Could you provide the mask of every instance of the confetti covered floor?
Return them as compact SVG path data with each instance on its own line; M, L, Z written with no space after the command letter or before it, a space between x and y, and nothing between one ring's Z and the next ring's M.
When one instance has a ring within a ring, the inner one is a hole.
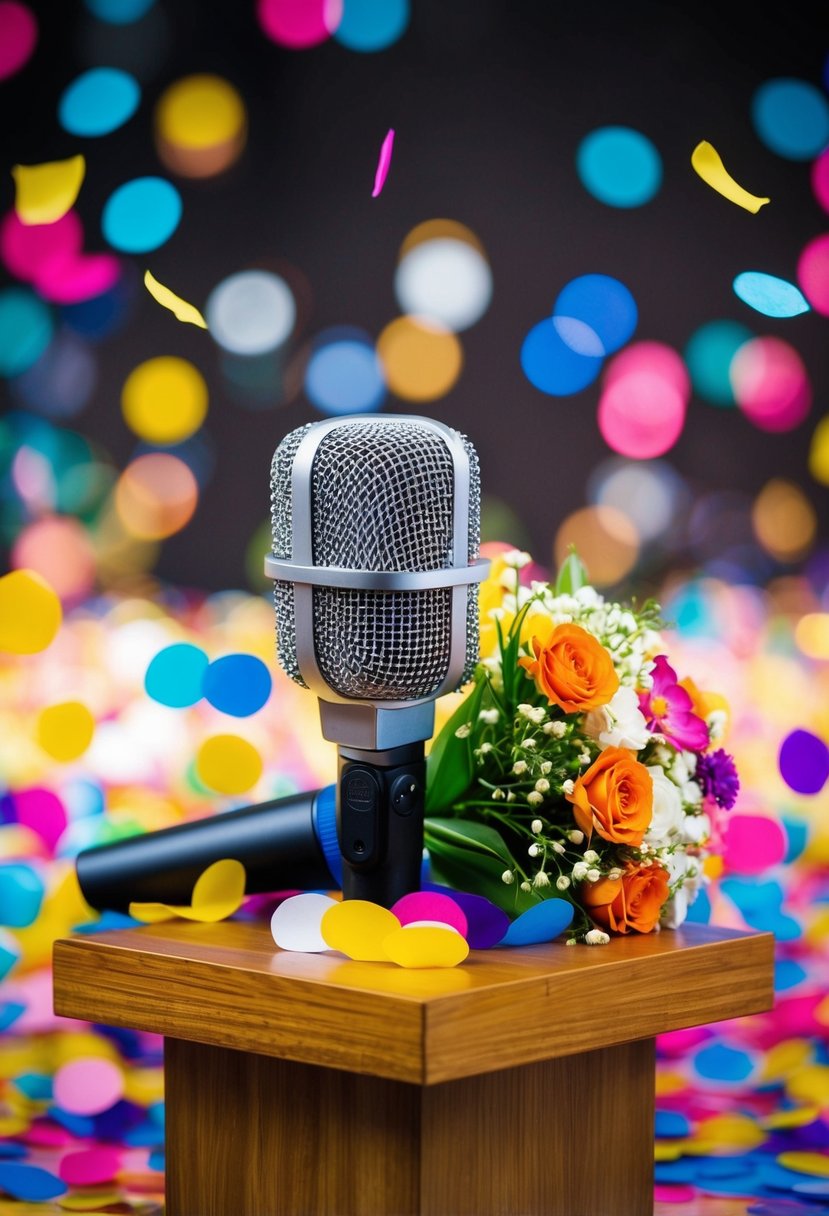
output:
M3 1212L160 1212L163 1199L163 1091L160 1041L154 1036L64 1021L52 1016L49 960L52 939L102 921L85 907L74 880L73 856L88 845L330 782L334 747L320 740L314 699L282 677L272 660L273 609L265 597L239 593L141 598L103 597L68 611L52 643L40 653L3 659L3 778L10 790L2 800L0 910L5 977L2 987L0 1186L10 1195ZM657 1041L656 1211L767 1216L829 1212L829 952L829 831L825 793L802 795L785 782L778 761L782 742L801 732L825 730L826 680L792 645L791 620L778 614L772 596L756 596L749 628L744 589L709 582L667 591L667 606L680 616L690 595L697 606L694 628L673 634L670 652L703 682L714 672L731 705L730 743L743 774L743 789L724 844L725 869L692 906L692 919L773 931L777 939L775 1008L766 1014L664 1035ZM176 707L164 704L159 655L191 661L196 653L212 662L233 655L274 668L273 685L254 712L233 716L233 663L218 666L229 678L209 684L211 698ZM58 761L43 729L42 710L70 691L93 711L93 733L80 754ZM201 783L199 760L206 740L232 736L245 742L260 762L251 770L247 752L229 751L217 780L248 787L224 798Z

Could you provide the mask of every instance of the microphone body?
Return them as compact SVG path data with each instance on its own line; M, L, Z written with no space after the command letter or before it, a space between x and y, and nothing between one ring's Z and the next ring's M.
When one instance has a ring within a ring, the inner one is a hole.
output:
M212 863L229 857L244 864L246 875L245 894L258 894L281 890L338 890L342 883L339 846L336 833L336 787L332 786L230 811L81 851L76 858L76 873L85 902L98 911L108 909L127 912L130 902L159 902L176 905L188 905L197 878Z
M276 448L271 469L272 553L265 558L265 573L274 579L278 660L286 674L318 696L323 737L337 744L339 763L336 816L342 861L342 895L391 906L399 897L419 889L423 854L424 744L434 730L434 700L470 679L478 659L477 585L490 563L479 558L480 488L477 455L466 437L442 423L418 416L353 415L296 428Z

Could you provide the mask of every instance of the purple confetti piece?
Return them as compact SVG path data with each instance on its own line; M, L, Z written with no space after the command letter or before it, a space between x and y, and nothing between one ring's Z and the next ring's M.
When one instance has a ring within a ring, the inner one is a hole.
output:
M395 133L393 129L389 129L381 147L372 194L373 199L379 195L384 185L390 166Z

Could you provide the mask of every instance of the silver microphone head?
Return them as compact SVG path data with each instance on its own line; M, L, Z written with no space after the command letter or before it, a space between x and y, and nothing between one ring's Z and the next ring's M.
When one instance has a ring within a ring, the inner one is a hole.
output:
M433 698L470 680L479 656L477 583L490 563L478 560L480 529L480 478L477 454L467 438L444 424L422 417L368 415L308 424L289 433L276 448L271 469L272 554L264 565L274 579L278 659L287 674L325 700L366 702L391 708Z

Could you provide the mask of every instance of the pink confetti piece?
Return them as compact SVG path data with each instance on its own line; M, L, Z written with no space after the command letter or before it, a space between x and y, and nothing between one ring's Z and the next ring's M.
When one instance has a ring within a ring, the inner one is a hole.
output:
M375 178L372 197L377 197L382 190L389 170L395 134L394 129L389 129L381 147Z
M55 1103L63 1110L76 1114L98 1114L111 1108L123 1095L124 1081L122 1072L118 1065L104 1058L87 1056L74 1059L61 1067L55 1075L53 1091Z
M58 1172L61 1179L71 1186L85 1187L98 1185L113 1181L121 1166L120 1153L116 1150L105 1146L86 1149L66 1154L60 1161Z
M446 895L425 891L418 891L402 896L392 907L392 911L403 926L417 922L439 922L447 924L465 937L468 928L466 915L455 900Z
M657 1202L669 1204L682 1204L690 1202L696 1197L697 1193L694 1187L685 1184L677 1185L661 1185L657 1184L654 1189L654 1197Z

